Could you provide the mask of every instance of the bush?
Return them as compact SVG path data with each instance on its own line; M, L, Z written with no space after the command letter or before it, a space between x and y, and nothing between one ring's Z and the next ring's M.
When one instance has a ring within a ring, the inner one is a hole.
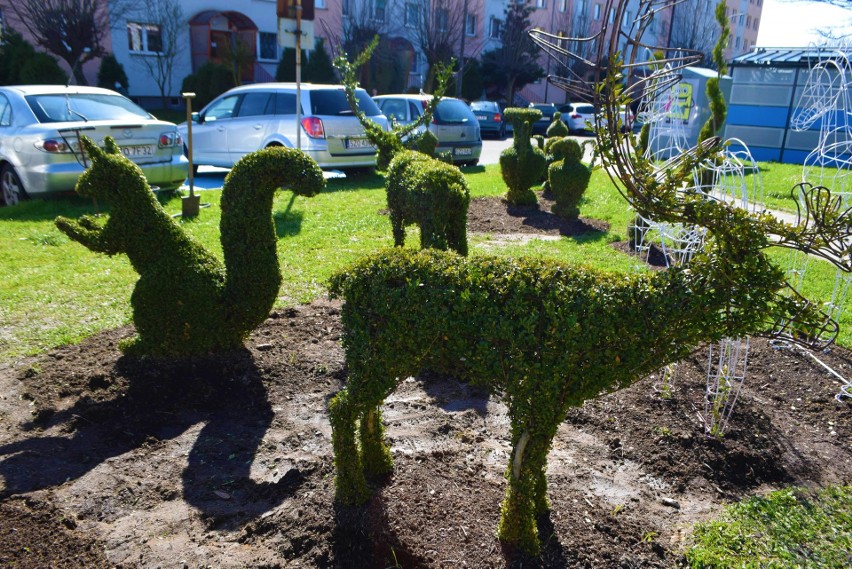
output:
M108 54L102 58L97 77L97 84L99 87L116 90L118 85L126 93L129 87L128 78L122 64L120 64L113 54Z
M307 82L333 84L338 82L337 75L333 63L329 54L325 47L323 38L316 38L315 48L311 53L307 63L304 67L303 72L303 80Z
M201 109L218 96L228 90L236 86L235 84L232 70L227 66L211 62L207 62L200 67L197 72L184 78L181 89L182 92L194 92L196 96L193 106Z
M520 205L531 205L537 203L537 198L531 187L540 181L545 172L546 164L545 155L541 149L532 147L530 141L531 124L541 118L541 110L525 108L507 108L504 113L504 117L511 121L514 131L512 147L506 149L502 152L499 160L502 177L508 188L505 199L511 204Z
M36 52L28 59L20 70L19 75L19 82L22 84L47 84L64 85L68 83L68 76L62 69L54 57L46 53L40 52Z
M557 140L550 148L556 161L548 167L548 181L550 190L553 194L556 202L552 209L553 213L567 219L577 219L580 213L579 204L583 195L588 187L591 176L591 168L582 163L583 151L581 146L576 140L566 137Z
M396 246L404 245L406 225L417 223L420 228L422 248L453 249L462 255L467 255L466 221L469 202L469 190L466 179L458 168L415 151L403 151L393 158L387 173L387 201Z
M39 52L16 31L9 29L3 34L2 43L0 43L0 85L41 84L67 84L68 76L51 55Z
M140 277L130 299L137 336L121 346L135 354L168 357L196 355L239 347L249 332L266 318L276 299L281 280L276 248L277 241L271 215L273 196L277 188L285 186L302 195L314 195L325 185L322 172L313 160L299 150L277 147L251 153L237 163L226 178L221 197L221 236L224 264L190 235L164 211L139 168L123 156L112 138L107 137L105 152L87 137L83 139L92 164L81 176L76 187L78 193L112 205L106 221L87 216L74 220L58 216L56 226L67 236L94 251L111 255L125 253Z
M561 112L557 111L554 115L553 119L546 131L546 135L548 138L555 137L564 137L570 134L569 128L567 126L561 119Z

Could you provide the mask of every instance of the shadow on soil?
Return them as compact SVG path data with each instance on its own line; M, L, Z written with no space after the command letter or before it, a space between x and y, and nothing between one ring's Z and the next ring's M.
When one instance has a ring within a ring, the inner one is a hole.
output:
M306 475L293 468L274 482L257 482L250 479L250 468L259 445L273 418L273 412L259 371L249 351L241 350L226 360L214 357L167 362L125 356L118 360L115 372L127 386L90 385L106 389L112 398L97 401L82 396L70 408L58 411L43 410L26 426L27 430L56 428L72 436L48 435L15 442L0 447L0 475L7 485L0 498L52 487L81 477L108 459L138 448L178 437L195 424L205 423L191 448L182 478L184 499L203 513L217 518L219 527L237 527L278 505L298 489ZM241 504L236 515L229 502ZM93 377L90 384L110 379Z

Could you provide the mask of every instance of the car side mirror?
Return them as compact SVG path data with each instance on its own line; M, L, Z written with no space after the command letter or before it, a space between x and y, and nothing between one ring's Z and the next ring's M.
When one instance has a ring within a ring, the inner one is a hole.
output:
M203 117L197 112L192 112L191 115L191 119L193 123L202 124L204 121Z

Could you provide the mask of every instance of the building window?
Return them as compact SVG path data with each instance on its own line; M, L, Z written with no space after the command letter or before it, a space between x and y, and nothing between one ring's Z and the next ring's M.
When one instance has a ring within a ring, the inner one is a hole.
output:
M594 7L594 20L596 21L600 20L601 16L601 5L599 4L595 4Z
M754 21L753 29L758 30L759 28L759 18L755 18Z
M546 8L546 0L535 0L535 4L537 8Z
M558 8L559 12L563 12L562 13L566 12L567 8L567 0L559 0Z
M414 52L413 55L411 65L410 73L413 74L418 74L419 72L419 56L418 52Z
M751 23L752 23L750 14L749 16L748 14L746 17L746 27L749 28L751 27Z
M278 45L277 34L272 32L258 32L258 60L277 61L278 59Z
M342 4L341 9L343 17L344 16L349 16L351 12L351 1L353 0L342 0Z
M473 14L467 14L465 21L465 31L466 35L471 37L476 35L477 17Z
M741 38L739 37L738 36L735 40L735 45L736 49L739 49L741 44Z
M435 12L435 19L436 27L437 31L442 32L446 32L448 29L448 22L449 14L447 9L443 8L438 8Z
M419 13L418 4L410 2L405 5L404 22L407 27L417 27L419 23Z
M128 22L127 26L128 38L128 47L131 52L148 53L162 53L162 39L160 26L153 24L145 24Z
M315 0L315 8L320 9L324 9L328 6L326 6L326 1L324 0Z
M623 23L623 27L628 27L628 28L632 25L633 21L632 12L628 10L626 12L625 10L625 15Z
M614 23L615 13L615 8L611 8L609 12L608 23L610 23L610 24Z
M491 18L490 22L489 31L489 38L499 39L501 36L502 20L495 18Z
M384 22L385 18L385 14L386 0L375 0L373 8L373 19Z
M584 17L586 14L586 10L587 0L579 0L577 11L577 15L580 17Z

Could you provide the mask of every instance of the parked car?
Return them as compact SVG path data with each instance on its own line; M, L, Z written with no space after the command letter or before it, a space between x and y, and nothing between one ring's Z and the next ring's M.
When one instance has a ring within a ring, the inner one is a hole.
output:
M558 110L562 113L561 119L565 122L568 127L571 134L578 134L591 131L595 128L595 120L596 108L591 103L575 102L571 102L560 106Z
M530 103L529 107L536 109L542 112L542 117L532 125L532 135L544 135L551 123L554 115L558 110L554 104L550 103L537 104L535 103Z
M479 122L481 134L483 135L487 133L492 134L501 139L504 138L506 131L506 122L504 119L502 110L497 102L489 101L471 101L470 107Z
M438 139L437 151L450 153L454 163L465 165L477 165L482 149L482 142L479 122L470 107L459 99L444 97L436 106L429 129ZM421 117L432 95L401 95L386 95L374 97L376 103L388 119L392 118L402 124L409 124Z
M301 84L301 119L298 125L296 119L296 83L260 83L233 88L212 101L199 112L192 115L193 165L206 165L230 168L246 154L272 146L296 147L298 142L302 151L314 159L321 168L371 167L375 165L375 149L366 137L365 131L347 103L343 85ZM364 89L356 89L360 109L369 117L387 129L387 120ZM186 138L186 123L177 126ZM297 130L301 130L299 142L297 138Z
M181 153L182 142L176 126L172 123L158 120L121 94L107 89L80 86L28 85L0 87L0 197L5 204L12 205L26 197L73 190L79 176L85 169L85 158L79 143L79 136L84 135L102 145L107 134L114 138L125 155L141 167L151 185L164 189L175 189L183 183L187 174L187 162Z

